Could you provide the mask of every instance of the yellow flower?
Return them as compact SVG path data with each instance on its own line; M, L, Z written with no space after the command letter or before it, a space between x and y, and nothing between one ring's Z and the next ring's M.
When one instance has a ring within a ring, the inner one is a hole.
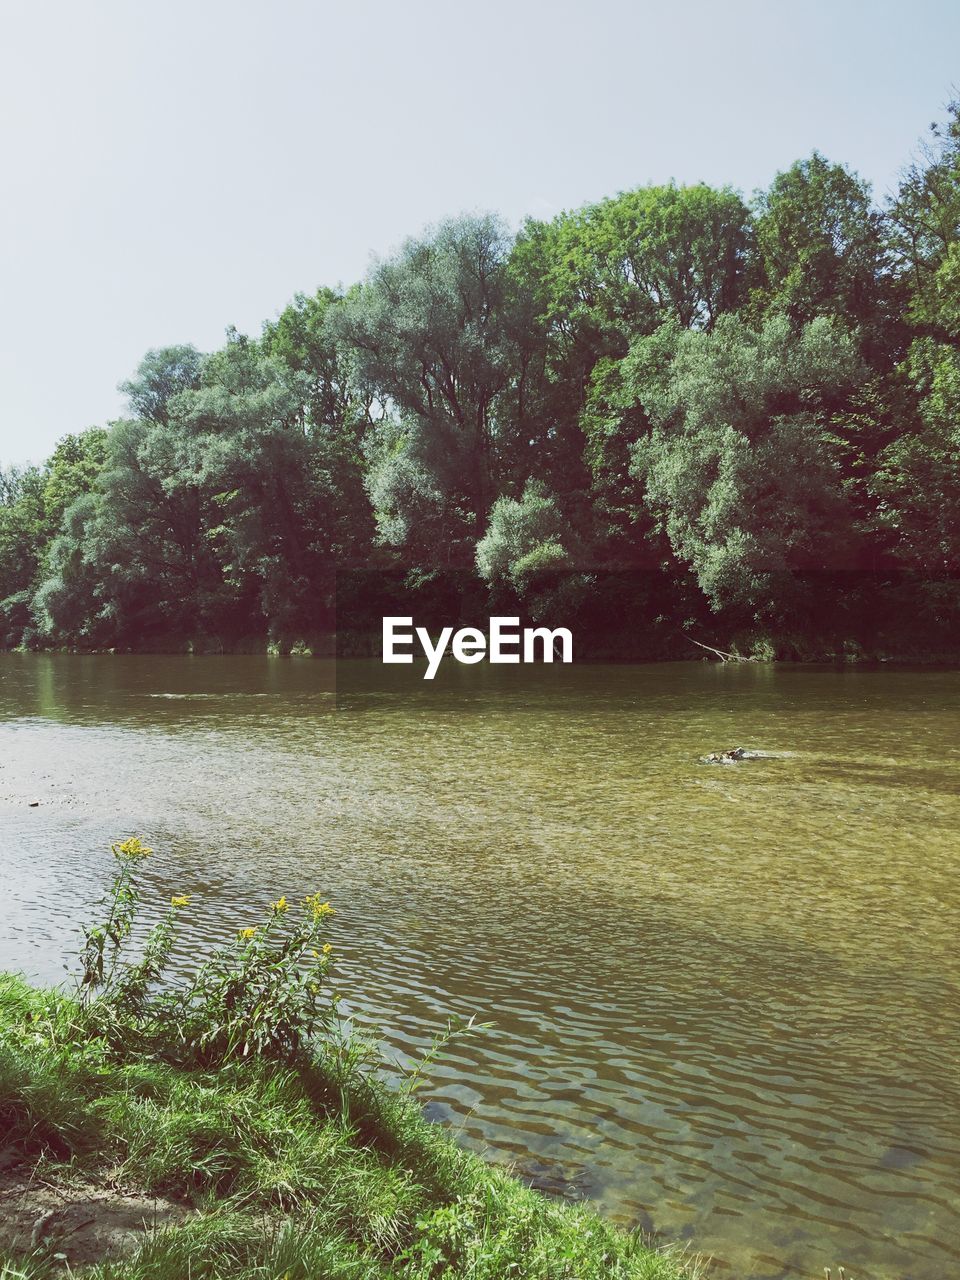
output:
M324 918L335 914L335 909L330 905L329 901L321 901L321 895L318 893L307 895L304 900L304 905L312 914L314 920L318 921Z
M249 940L253 938L257 931L257 927L246 927L238 931L238 937L242 940Z
M143 844L139 837L132 837L121 843L111 845L114 856L120 861L128 861L135 862L143 860L154 851Z
M271 909L274 915L279 915L285 913L288 909L287 901L285 896L281 896L279 899L271 904Z
M332 952L333 948L332 944L326 943L323 947L323 954L328 955Z
M190 895L183 894L171 897L171 905L175 908L185 907L189 905L190 899Z

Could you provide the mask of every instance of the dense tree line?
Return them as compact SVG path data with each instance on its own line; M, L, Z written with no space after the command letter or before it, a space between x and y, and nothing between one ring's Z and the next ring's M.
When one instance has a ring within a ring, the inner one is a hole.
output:
M386 582L430 608L499 608L576 620L599 648L639 629L673 652L686 632L791 651L887 638L914 648L943 648L960 613L960 103L905 172L897 195L881 209L856 174L816 153L788 169L749 202L727 187L650 185L544 222L531 220L513 237L493 215L448 220L376 265L355 288L299 296L254 339L229 330L224 348L206 356L187 346L150 351L127 384L128 418L63 439L45 466L0 472L0 639L5 644L142 647L165 644L293 643L374 618Z

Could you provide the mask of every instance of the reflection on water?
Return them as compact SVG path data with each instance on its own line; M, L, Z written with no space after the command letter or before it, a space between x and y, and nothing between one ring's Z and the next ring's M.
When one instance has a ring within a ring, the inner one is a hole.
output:
M251 920L270 898L318 889L335 900L342 980L353 1004L378 1025L397 1056L419 1052L453 1012L496 1022L492 1032L458 1045L431 1072L430 1110L495 1159L515 1160L537 1181L717 1257L717 1276L809 1277L841 1262L858 1277L939 1280L960 1272L960 1142L958 1000L960 913L960 674L686 665L621 667L447 668L435 682L382 686L383 668L354 662L334 690L331 664L260 659L0 655L0 858L7 898L0 964L55 981L76 942L71 932L107 884L109 840L140 833L159 851L148 866L158 894L193 892L201 909L181 956ZM738 744L776 756L733 766L704 766L698 756Z

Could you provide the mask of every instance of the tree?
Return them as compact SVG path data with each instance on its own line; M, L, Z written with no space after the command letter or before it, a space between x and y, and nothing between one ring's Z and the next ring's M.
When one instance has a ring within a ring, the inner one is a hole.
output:
M35 607L45 636L75 643L133 644L191 635L212 624L222 599L222 575L204 531L207 496L193 462L175 428L169 423L125 419L112 424L107 437L105 462L94 492L71 505L64 515L63 531L50 548L48 572L37 593Z
M750 233L748 212L740 196L729 188L716 191L703 183L686 187L671 185L642 188L602 203L588 220L589 228L585 247L598 265L599 302L627 336L648 332L665 320L674 320L682 328L710 330L721 315L735 309L743 297Z
M489 584L506 579L522 592L531 577L540 573L572 567L576 545L576 535L561 513L555 500L538 481L529 481L520 500L502 496L493 505L487 531L477 546L476 563L481 575Z
M915 430L903 432L883 450L870 488L880 501L882 518L896 534L896 552L900 562L927 580L937 580L960 571L960 349L926 336L913 341L905 368L919 398L919 423Z
M720 316L738 306L744 295L751 234L747 207L733 190L671 184L641 188L564 215L547 224L527 222L510 264L535 302L543 333L543 373L538 386L538 410L545 427L541 438L550 443L561 464L546 470L538 459L536 474L545 478L583 534L593 536L600 563L630 564L649 557L648 522L641 512L636 483L628 476L629 450L648 425L635 396L621 397L622 361L632 343L670 321L683 328L710 330Z
M389 542L406 544L415 556L442 557L450 564L469 565L501 482L514 424L500 410L514 364L505 322L508 237L500 221L486 215L445 222L423 239L408 241L394 258L376 265L364 285L347 296L332 318L333 333L353 352L357 379L371 389L388 416L370 440L370 488L382 537Z
M19 644L30 624L29 589L36 576L43 547L44 520L42 471L34 466L0 470L0 643L6 646Z
M957 611L950 576L960 572L960 110L955 103L883 212L856 173L815 153L780 173L749 205L730 187L655 185L624 192L545 222L530 220L514 238L493 215L454 218L407 242L351 289L299 294L254 340L230 330L223 349L206 356L187 344L151 350L126 384L130 418L63 440L45 466L0 473L0 625L5 643L21 643L37 627L46 640L116 646L268 639L282 647L333 626L333 581L339 569L374 566L387 571L379 586L356 574L348 595L362 625L414 584L423 619L471 616L487 605L577 619L596 636L656 631L650 650L663 656L681 624L720 614L724 628L818 632L826 612L815 586L835 567L868 571L832 622L878 635L898 608L929 635L948 635Z
M768 191L758 194L754 201L756 260L753 311L755 317L783 313L798 327L819 317L834 317L860 332L863 353L875 364L888 366L902 348L903 333L895 322L901 307L886 240L883 216L872 204L869 186L843 165L832 164L816 152L777 175Z
M106 460L107 430L93 426L83 433L65 436L58 444L44 468L43 502L45 529L45 542L49 542L59 533L65 512L76 499L94 488Z
M19 644L31 637L34 627L32 603L35 590L45 571L50 544L60 531L65 512L74 501L94 487L104 460L106 432L92 427L84 433L64 436L42 468L10 469L0 474L0 643L7 645Z
M641 391L664 377L674 356L681 331L675 321L667 321L650 335L636 339L624 359L602 358L595 367L581 420L586 441L585 455L592 473L592 493L598 548L603 564L621 568L649 568L662 563L669 553L633 469L635 448L650 435L651 423Z
M881 501L883 518L896 535L899 561L929 581L960 570L960 102L951 103L947 124L931 126L932 141L923 149L921 160L908 168L890 210L891 238L902 278L911 291L908 310L913 336L902 371L913 394L913 414L905 417L898 434L881 453L870 487Z
M960 332L960 100L950 104L947 123L931 125L931 140L923 147L920 160L912 164L906 171L889 212L892 245L901 272L910 287L909 316L915 328L925 336L956 343Z
M523 240L542 257L547 318L572 336L583 326L598 336L613 331L623 345L671 318L683 328L711 328L720 315L735 309L743 297L750 242L749 213L740 196L729 188L717 190L703 184L686 186L668 185L639 188L559 218L547 228L528 223ZM598 354L605 344L594 339Z
M368 544L371 526L361 482L358 413L354 395L341 385L345 365L331 348L322 317L310 328L305 299L257 343L230 330L225 348L201 359L188 347L149 353L127 387L131 402L148 415L114 424L106 438L98 438L99 458L60 451L53 461L50 481L65 506L84 466L99 472L92 499L67 505L62 532L51 547L48 572L34 599L44 634L83 643L126 643L151 637L169 642L213 635L227 641L264 633L286 645L330 623L335 564L357 559ZM295 345L306 329L311 344Z
M193 345L177 345L148 351L132 378L120 384L120 389L127 397L130 408L135 417L160 426L168 425L169 418L169 404L179 393L198 387L203 358Z
M819 318L795 334L786 318L769 319L758 333L735 317L724 317L710 333L674 332L675 353L661 378L638 379L637 394L652 424L651 433L633 447L633 474L644 484L646 498L679 561L689 565L713 606L766 622L782 621L793 604L797 571L816 571L848 560L853 530L827 425L832 402L862 377L853 342L834 322ZM646 368L642 350L635 354L638 371Z
M328 505L330 552L341 566L366 562L374 535L373 517L364 483L365 461L364 440L374 421L374 398L371 391L355 377L351 353L338 338L334 319L343 303L342 293L320 288L314 296L299 294L275 321L264 326L262 351L287 369L305 377L306 432L311 442L312 465L323 475Z
M235 601L246 601L252 614L266 620L271 635L282 642L307 635L331 605L332 584L323 578L330 565L336 540L331 489L320 449L322 439L311 437L307 417L310 377L266 353L263 346L231 331L226 346L204 362L199 388L181 393L171 405L171 420L178 433L189 473L205 496L205 541L215 555L224 586Z

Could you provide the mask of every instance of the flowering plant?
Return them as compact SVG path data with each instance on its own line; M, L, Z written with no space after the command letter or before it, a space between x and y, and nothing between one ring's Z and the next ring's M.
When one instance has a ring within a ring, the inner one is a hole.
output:
M325 989L334 949L324 934L335 909L319 894L309 894L294 908L283 895L270 904L264 920L238 929L233 939L207 957L190 979L161 985L174 941L178 915L190 905L190 894L174 894L163 918L149 932L139 958L127 959L126 953L140 900L139 871L151 851L136 837L110 847L118 864L104 921L84 929L81 956L80 1007L91 1031L109 1041L141 1036L168 1056L208 1066L255 1053L292 1061L330 1023L336 1000Z

